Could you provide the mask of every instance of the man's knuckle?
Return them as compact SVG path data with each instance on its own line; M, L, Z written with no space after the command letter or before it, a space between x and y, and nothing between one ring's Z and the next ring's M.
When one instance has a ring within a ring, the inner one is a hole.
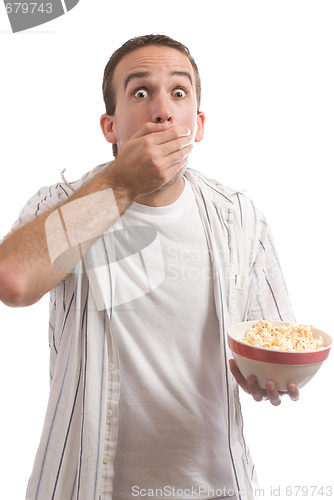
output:
M152 140L150 136L149 135L142 137L143 146L146 148L150 148L152 144Z
M154 147L149 147L151 148L146 149L145 154L145 160L150 164L155 165L159 165L160 159L160 155L158 149Z
M153 150L149 150L146 155L146 160L150 163L154 163L156 159L156 155L154 151Z

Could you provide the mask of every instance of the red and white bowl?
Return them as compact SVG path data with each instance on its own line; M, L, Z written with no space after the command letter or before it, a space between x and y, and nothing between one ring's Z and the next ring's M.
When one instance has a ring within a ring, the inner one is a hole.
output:
M233 356L240 371L245 378L252 374L256 375L260 387L265 388L265 383L269 380L275 380L279 391L287 391L287 385L291 382L295 383L300 388L312 379L323 363L328 357L332 342L332 337L326 333L318 329L312 327L312 331L314 338L322 337L324 341L324 346L321 350L300 352L298 351L278 351L249 345L239 340L257 321L248 321L233 325L228 331L228 344L232 352ZM273 326L289 325L289 322L273 321Z

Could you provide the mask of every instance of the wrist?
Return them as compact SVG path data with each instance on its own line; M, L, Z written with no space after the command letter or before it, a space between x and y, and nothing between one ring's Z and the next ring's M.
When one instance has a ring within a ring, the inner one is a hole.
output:
M107 164L105 168L101 174L103 177L104 181L109 188L113 189L115 198L120 206L119 207L121 213L123 213L125 209L129 207L134 200L135 195L129 184L125 178L122 174L122 166L119 161L120 160L116 159L108 164Z

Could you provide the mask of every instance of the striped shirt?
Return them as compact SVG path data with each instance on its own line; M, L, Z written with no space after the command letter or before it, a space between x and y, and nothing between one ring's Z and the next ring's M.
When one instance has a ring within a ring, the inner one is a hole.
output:
M103 285L98 270L104 263L106 271L113 258L109 238L106 234L97 239L89 251L89 271L82 261L69 275L50 292L50 314L49 333L50 355L50 395L42 434L25 500L108 500L112 497L103 493L112 490L113 475L109 473L116 451L118 427L117 413L121 382L117 347L111 326L112 303L97 307L96 289L103 286L102 297L112 297L113 280L111 272L104 275ZM225 390L223 394L229 457L230 457L235 491L238 499L253 500L254 466L243 435L243 423L237 387L228 367L228 360L231 356L226 339L226 333L229 326L240 321L266 319L294 320L286 288L270 231L265 218L249 198L242 193L227 188L194 170L188 169L185 175L194 191L207 240L212 263L215 305L219 324L222 367L221 374ZM101 165L75 183L63 182L40 190L24 207L14 229L65 201L86 181L100 171Z

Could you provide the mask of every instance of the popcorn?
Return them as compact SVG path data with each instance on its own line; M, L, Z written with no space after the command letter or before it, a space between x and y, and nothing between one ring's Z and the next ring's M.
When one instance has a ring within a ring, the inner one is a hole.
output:
M272 321L265 321L261 320L256 323L245 333L243 337L239 339L240 341L253 346L267 349L285 351L297 351L301 352L318 350L324 348L324 342L322 337L314 338L312 333L311 326L308 326L295 323L287 325L273 326Z

